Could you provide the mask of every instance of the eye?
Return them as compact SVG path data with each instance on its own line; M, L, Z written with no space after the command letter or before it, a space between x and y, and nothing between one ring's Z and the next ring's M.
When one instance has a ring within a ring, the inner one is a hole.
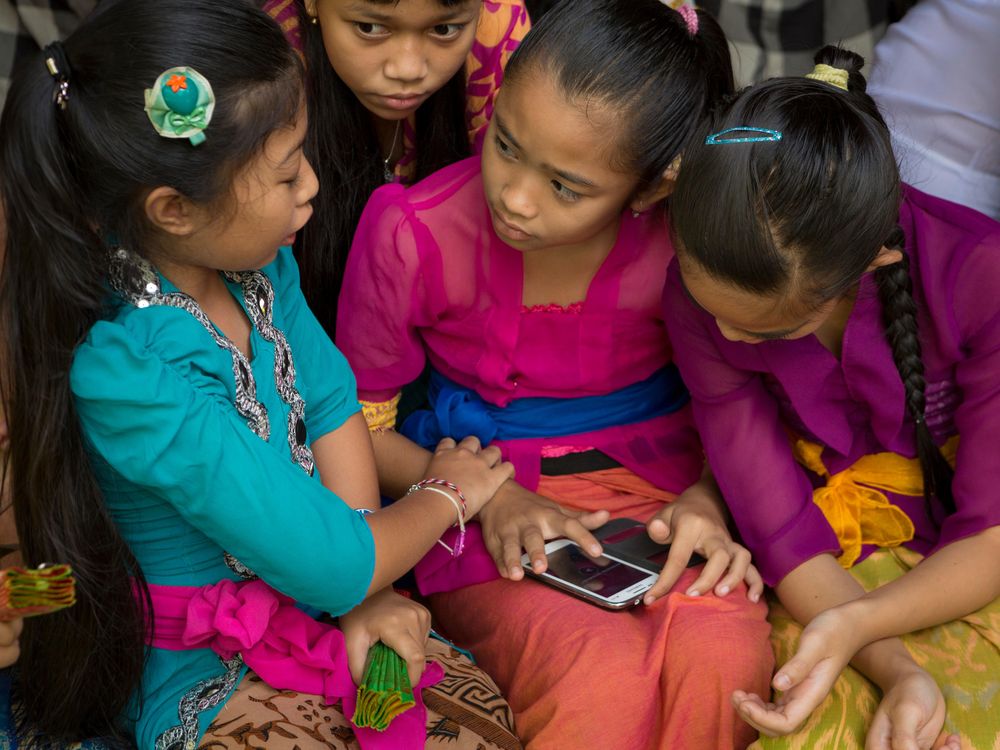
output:
M582 195L566 186L558 180L552 180L551 184L557 196L562 200L569 202L574 202L580 199Z
M301 182L301 169L291 178L282 181L282 184L288 185L290 188L294 188L298 186Z
M460 36L466 25L463 23L451 23L449 24L437 24L432 29L432 34L440 40L450 41Z
M374 39L386 37L389 33L387 27L381 24L370 22L354 22L354 26L358 34L364 38Z
M497 151L504 157L510 159L514 159L514 153L512 148L498 136L495 136L494 140Z

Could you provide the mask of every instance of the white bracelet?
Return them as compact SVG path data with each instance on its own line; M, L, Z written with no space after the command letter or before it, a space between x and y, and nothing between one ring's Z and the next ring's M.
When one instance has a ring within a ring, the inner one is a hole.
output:
M417 491L432 491L445 497L454 505L458 519L457 524L452 524L459 526L459 539L458 552L440 539L436 541L450 553L454 556L461 554L461 549L464 545L465 527L462 509L458 501L452 494L445 490L435 486L422 485L416 489L411 488L407 495Z

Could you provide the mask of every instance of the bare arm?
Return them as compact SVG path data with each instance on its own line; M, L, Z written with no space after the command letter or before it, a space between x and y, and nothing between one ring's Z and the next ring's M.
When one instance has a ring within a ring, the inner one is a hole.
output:
M374 511L380 508L379 492L375 466L375 458L364 417L358 412L352 416L339 428L320 437L311 446L316 467L324 486L339 497L353 509L365 508Z

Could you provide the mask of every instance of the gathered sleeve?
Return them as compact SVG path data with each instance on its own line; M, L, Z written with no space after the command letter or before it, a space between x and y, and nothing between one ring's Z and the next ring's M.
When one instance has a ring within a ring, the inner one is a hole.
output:
M70 377L82 430L96 460L104 460L121 478L171 506L181 517L257 573L264 581L299 601L335 614L347 612L364 599L374 571L375 546L367 523L345 503L294 464L288 455L252 432L225 395L204 385L212 379L196 379L191 362L191 326L199 325L183 311L155 308L141 313L161 313L176 325L176 342L189 342L189 347L170 347L129 327L129 320L97 323L76 353Z
M345 355L357 378L359 398L367 402L388 402L405 386L415 380L423 370L427 358L418 329L432 324L436 316L427 287L434 291L438 307L444 303L444 291L440 281L440 255L429 231L414 214L401 185L385 185L374 192L361 217L349 254L338 307L337 345Z
M957 511L943 521L937 548L1000 524L1000 486L996 483L1000 472L1000 339L1000 307L995 303L1000 285L1000 232L994 231L969 253L955 279L953 295L948 306L953 311L961 344L961 357L956 366L955 379L961 395L961 401L955 413L955 424L960 437L952 489Z
M729 363L720 352L713 335L714 320L696 307L684 292L676 260L671 265L664 294L664 312L676 363L691 394L694 417L711 467L736 524L766 583L773 587L792 570L813 557L827 552L838 554L841 548L836 536L819 507L813 501L813 488L805 471L795 460L774 397L767 391L759 373L743 370Z
M310 442L338 428L351 416L359 410L356 381L345 357L335 346L308 306L300 287L299 271L291 247L283 247L275 261L264 270L272 280L281 319L275 321L283 331L291 348L297 374L296 385L305 402L305 419Z

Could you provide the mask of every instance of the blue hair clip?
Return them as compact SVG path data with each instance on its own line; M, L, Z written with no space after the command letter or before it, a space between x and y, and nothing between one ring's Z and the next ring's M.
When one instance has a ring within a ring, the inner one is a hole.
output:
M705 145L717 145L739 143L776 142L782 140L782 132L771 129L749 126L736 126L709 135L705 140ZM723 137L731 133L758 133L762 135L737 137Z

